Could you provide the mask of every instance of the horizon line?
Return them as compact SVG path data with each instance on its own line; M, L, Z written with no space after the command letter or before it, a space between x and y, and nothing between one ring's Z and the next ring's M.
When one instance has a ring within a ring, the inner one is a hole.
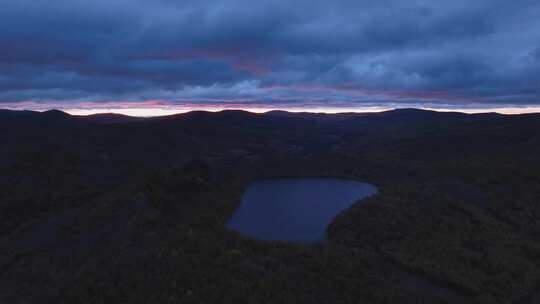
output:
M117 114L135 117L157 117L188 113L197 111L212 112L218 112L230 110L242 111L259 114L277 111L296 113L331 114L356 113L377 113L402 109L414 109L439 112L452 112L470 114L495 113L507 115L512 115L540 113L540 105L536 106L529 106L485 107L486 108L475 107L464 108L438 107L424 107L420 106L398 107L368 106L370 107L313 107L309 108L279 107L195 107L110 107L88 108L69 108L57 107L37 109L25 108L4 108L1 110L44 112L54 110L61 111L70 115L79 116L86 116L100 114Z

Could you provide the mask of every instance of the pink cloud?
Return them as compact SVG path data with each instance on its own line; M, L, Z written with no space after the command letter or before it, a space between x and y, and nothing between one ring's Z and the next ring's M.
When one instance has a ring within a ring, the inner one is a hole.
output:
M186 59L205 58L216 59L228 61L233 69L244 71L256 76L260 76L270 72L271 70L271 66L274 61L275 54L263 53L258 52L249 47L234 47L232 48L189 48L162 50L159 51L149 52L141 56L136 56L137 59L144 58L156 58L170 60Z

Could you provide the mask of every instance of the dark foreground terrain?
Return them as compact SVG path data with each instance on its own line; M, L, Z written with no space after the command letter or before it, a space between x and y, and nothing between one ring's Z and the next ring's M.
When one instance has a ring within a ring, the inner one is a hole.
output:
M371 114L345 114L329 115L276 112L257 114L235 111L214 113L198 112L151 119L142 119L111 115L77 117L53 110L45 113L0 111L0 303L540 303L540 115L516 115L439 113L410 109ZM224 224L239 202L243 190L251 180L286 176L324 176L353 178L376 184L381 192L341 214L330 225L324 245L251 240L225 228Z

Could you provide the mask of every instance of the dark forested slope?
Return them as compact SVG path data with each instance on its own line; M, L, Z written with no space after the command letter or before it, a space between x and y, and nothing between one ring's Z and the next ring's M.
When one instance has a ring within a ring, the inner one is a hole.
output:
M262 115L239 111L200 112L146 119L112 115L77 117L53 110L45 113L0 111L0 303L436 303L537 303L540 299L540 114L516 115L443 113L406 109L373 114L322 114L271 112ZM243 189L251 180L278 176L333 176L359 179L378 185L380 193L340 214L330 225L325 244L301 244L252 240L225 229L224 223L239 202Z

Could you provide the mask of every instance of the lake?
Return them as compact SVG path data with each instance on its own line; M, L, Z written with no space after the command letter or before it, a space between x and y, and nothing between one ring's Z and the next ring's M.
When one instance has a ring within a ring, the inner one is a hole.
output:
M330 224L334 217L358 201L374 194L379 190L373 185L359 181L331 178L289 178L258 181L251 183L243 194L241 203L227 223L228 228L239 232L244 235L266 240L301 241L315 242L323 240L325 236L326 227Z

